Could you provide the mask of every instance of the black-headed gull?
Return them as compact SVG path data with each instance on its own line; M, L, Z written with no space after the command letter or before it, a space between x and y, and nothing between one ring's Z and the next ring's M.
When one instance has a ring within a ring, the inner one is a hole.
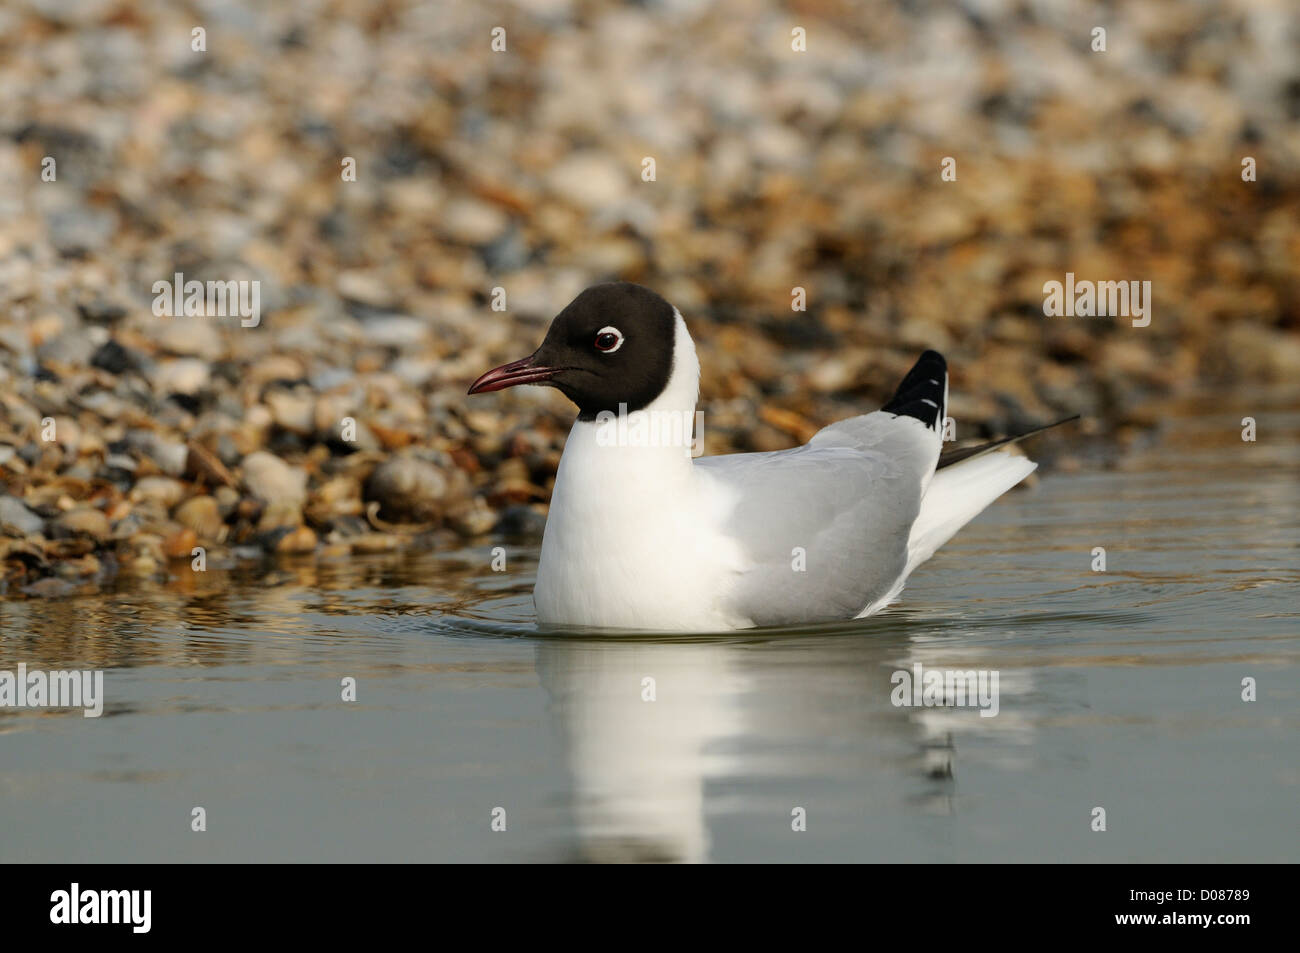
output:
M911 572L989 504L1037 468L1033 461L993 449L1018 437L943 456L941 435L947 400L947 369L942 355L926 350L882 410L833 423L793 450L694 458L690 452L700 373L695 347L681 314L658 294L620 281L588 288L555 317L541 346L531 356L488 371L469 388L470 395L527 383L553 386L579 408L556 475L534 592L539 623L553 625L709 632L760 626L843 620L872 614L897 598Z

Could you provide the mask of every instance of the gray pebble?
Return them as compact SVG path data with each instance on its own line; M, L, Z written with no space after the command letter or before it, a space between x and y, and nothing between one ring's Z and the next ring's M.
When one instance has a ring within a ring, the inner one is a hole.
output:
M0 499L0 531L21 536L29 536L43 533L44 521L24 505L21 500L4 494Z

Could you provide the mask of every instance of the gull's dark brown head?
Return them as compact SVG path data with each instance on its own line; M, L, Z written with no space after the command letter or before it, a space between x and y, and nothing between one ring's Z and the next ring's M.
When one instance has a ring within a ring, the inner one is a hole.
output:
M677 318L673 306L653 291L626 281L597 285L585 290L554 318L543 342L532 355L486 372L470 387L468 394L489 392L521 384L542 384L557 388L578 406L581 420L594 420L601 411L618 412L623 404L629 412L642 409L662 393L672 373Z

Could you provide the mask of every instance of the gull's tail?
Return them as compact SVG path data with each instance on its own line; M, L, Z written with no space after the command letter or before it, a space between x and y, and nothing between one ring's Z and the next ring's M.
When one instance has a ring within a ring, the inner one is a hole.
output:
M941 455L936 473L922 498L920 511L910 531L908 547L908 561L905 576L909 574L992 502L1035 470L1037 463L998 449L1016 441L1078 418L1076 414L1052 424L976 447L949 451Z

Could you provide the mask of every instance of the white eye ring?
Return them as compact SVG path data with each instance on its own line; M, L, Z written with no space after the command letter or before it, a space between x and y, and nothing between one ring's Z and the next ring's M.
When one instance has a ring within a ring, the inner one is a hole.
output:
M624 342L624 337L621 331L615 327L611 326L607 326L602 328L597 332L596 337L597 342L603 336L607 334L612 334L616 336L617 340L613 347L607 349L596 346L601 353L610 354L619 350Z

